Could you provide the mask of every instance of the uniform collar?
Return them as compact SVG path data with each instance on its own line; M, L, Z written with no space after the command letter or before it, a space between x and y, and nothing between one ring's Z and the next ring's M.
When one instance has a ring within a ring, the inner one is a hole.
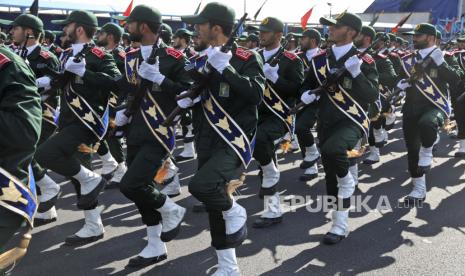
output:
M31 46L27 47L27 56L30 56L33 52L39 45L37 42L36 44L35 44Z
M281 47L282 46L278 46L277 48L270 50L268 50L264 49L263 51L263 55L265 62L269 61L270 58L278 52Z
M351 50L353 46L353 42L351 42L349 43L341 46L337 46L333 45L332 47L332 51L337 62L337 60L338 60L345 55Z
M72 49L73 56L77 55L81 50L82 52L85 43L76 43L71 45Z
M312 49L307 50L305 54L308 60L310 60L319 52L319 48L317 47Z
M145 60L147 60L149 57L151 53L153 46L154 45L142 45L140 46L142 58ZM161 38L160 40L159 38L157 42L157 47L160 47L162 42Z
M432 47L421 49L418 51L422 58L423 60L427 54L428 55L432 50L433 52L433 49L437 48L436 46L432 46Z
M361 52L364 52L367 48L359 48L357 49Z

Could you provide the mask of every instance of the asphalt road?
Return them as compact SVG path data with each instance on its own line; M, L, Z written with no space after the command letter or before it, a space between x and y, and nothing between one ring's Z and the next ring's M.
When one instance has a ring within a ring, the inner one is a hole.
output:
M368 205L375 210L380 199L387 199L393 210L376 210L351 213L349 222L351 230L349 237L336 246L327 246L319 243L331 226L327 215L323 212L308 212L305 203L285 212L283 223L268 229L255 229L251 227L253 220L259 216L263 206L257 195L259 184L256 164L251 165L245 186L241 187L238 202L246 208L248 213L249 238L237 251L238 261L243 275L358 275L465 275L465 269L465 198L464 161L453 158L455 141L443 134L434 161L434 166L427 178L427 200L421 208L404 208L399 202L410 191L410 187L405 148L402 138L402 133L399 122L396 129L390 131L388 145L382 149L382 163L371 166L360 164L360 191L356 193L363 197L372 196ZM145 245L145 230L135 207L117 190L106 190L100 200L104 207L102 216L105 227L105 238L93 244L75 248L62 246L65 237L74 233L81 227L83 214L76 209L74 192L71 183L61 182L63 192L57 206L59 219L56 223L36 228L33 233L33 237L28 254L14 271L13 275L141 275L208 275L214 272L216 261L215 251L211 246L206 213L192 213L192 206L197 202L187 191L188 181L195 171L196 165L194 161L180 163L183 194L176 198L177 203L188 209L185 222L177 239L167 244L168 260L140 270L128 270L124 268L130 258L137 254ZM281 180L280 185L283 195L292 200L293 196L309 196L313 199L325 193L324 177L321 166L319 178L305 183L297 179L303 171L299 169L300 153L280 155Z

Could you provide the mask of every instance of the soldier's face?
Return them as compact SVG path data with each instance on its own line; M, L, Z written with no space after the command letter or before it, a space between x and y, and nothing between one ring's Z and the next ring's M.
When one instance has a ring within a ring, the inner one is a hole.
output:
M263 47L267 47L274 44L279 41L281 40L282 34L283 33L266 32L262 31L259 33L260 45Z
M363 43L364 35L360 33L354 40L354 45L358 48L362 47L363 45Z
M413 44L415 49L422 49L427 48L428 44L428 36L424 34L417 34L413 36Z
M194 36L193 38L192 36L193 46L194 50L198 52L201 51L205 50L208 46L208 44L201 41L198 36Z
M196 24L195 27L198 33L198 39L202 44L209 45L210 41L211 41L214 34L212 34L212 30L209 23L204 23L202 24Z
M101 47L106 47L108 44L108 34L105 32L99 32L97 36L97 42L96 44Z
M173 41L173 47L177 49L182 48L184 46L180 38L179 37L175 37Z
M142 34L140 30L141 26L138 22L130 22L126 25L127 27L127 31L129 32L131 41L141 41L142 39Z
M26 30L19 26L14 26L10 31L11 38L12 40L15 45L20 45L24 43L26 39Z
M67 25L63 28L63 31L66 35L66 40L71 44L72 44L76 43L77 39L76 29L76 25L74 22Z
M349 27L341 25L332 25L334 26L329 26L329 40L333 41L336 44L340 42L352 40L352 37L355 35L353 31Z

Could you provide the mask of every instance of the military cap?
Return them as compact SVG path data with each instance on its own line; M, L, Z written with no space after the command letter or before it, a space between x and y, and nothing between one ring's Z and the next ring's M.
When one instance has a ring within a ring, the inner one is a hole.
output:
M3 40L7 40L7 36L4 32L0 32L0 39Z
M251 33L253 34L249 34L246 39L246 41L259 42L259 37L255 34Z
M362 28L360 32L362 34L371 38L371 39L375 39L376 35L376 32L373 27L369 26L362 26Z
M465 42L465 36L462 36L457 38L457 42L461 42L459 43Z
M390 40L390 39L389 35L383 32L380 32L376 33L375 39L378 40L376 39L380 39L385 42L389 42Z
M125 39L130 40L130 34L125 32L125 33L122 34L122 39Z
M397 38L398 37L394 34L390 33L386 34L389 36L389 40L392 42L395 42Z
M165 34L170 36L171 38L172 34L172 29L168 24L164 23L162 23L160 27L161 29L162 34Z
M250 35L250 33L254 33L259 32L259 27L257 26L252 25L248 25L245 27L245 31L249 33Z
M80 24L87 26L94 27L98 27L98 22L96 16L92 13L87 11L81 10L77 10L72 12L68 15L66 19L62 20L54 20L50 21L54 24L59 25L67 25L74 22Z
M436 29L434 25L427 23L423 23L416 25L416 26L413 31L402 33L405 35L413 35L422 34L436 36Z
M193 33L187 29L183 28L178 28L180 29L177 29L174 35L174 37L187 37L185 38L191 37Z
M190 24L201 24L211 22L211 21L224 24L233 25L235 21L235 14L234 10L227 6L223 4L216 2L208 3L200 13L196 15L182 16L181 19L184 22Z
M45 30L44 33L44 38L49 39L52 41L54 41L56 39L56 35L53 31L49 30Z
M285 38L287 39L285 40L291 41L295 41L298 39L296 38L301 38L302 36L302 34L290 32L290 33L287 34Z
M360 32L362 27L362 21L360 17L358 15L351 13L344 12L344 13L339 14L336 18L332 19L333 18L320 18L319 22L323 25L330 26L334 25L347 26L352 28L358 32Z
M275 33L284 31L284 25L282 21L274 17L267 17L261 21L259 28L259 31L264 32L275 32Z
M301 34L301 37L306 37L316 39L318 43L319 42L321 41L321 34L318 30L311 28L307 29Z
M243 42L247 41L247 35L244 34L242 35L238 38L238 41Z
M400 37L397 37L396 40L396 42L402 44L404 41L405 40Z
M442 33L438 30L436 30L436 38L440 40L442 39Z
M114 23L107 23L99 30L102 32L104 32L108 34L112 34L115 37L121 39L123 32L122 28L117 25Z
M0 20L0 24L4 25L17 26L26 27L42 32L43 30L43 23L41 19L36 16L29 14L22 14L17 17L16 17L14 21L6 20Z
M123 20L127 22L131 22L135 21L142 22L147 22L151 23L162 24L162 17L160 11L154 8L144 5L137 5L132 11L129 16L115 16L112 18L119 20Z

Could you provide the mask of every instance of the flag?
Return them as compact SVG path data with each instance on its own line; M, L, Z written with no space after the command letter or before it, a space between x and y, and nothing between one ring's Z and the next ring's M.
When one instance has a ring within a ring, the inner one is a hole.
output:
M123 14L123 16L128 17L130 14L132 10L133 2L133 0L131 0L131 1L126 9ZM121 27L122 26L123 26L125 21L124 20L120 20L119 22Z
M308 21L311 16L314 7L312 7L309 11L304 14L301 19L301 25L303 30L305 30L307 26Z
M455 16L452 20L447 23L445 27L445 31L449 34L452 29L452 27L456 21L456 20Z
M267 1L268 0L265 0L257 11L254 16L254 20L255 22L258 16L261 11L261 10Z
M123 14L125 16L129 16L132 10L133 2L133 0L131 0L131 1L127 8Z
M412 14L414 12L412 12L410 13L399 21L395 27L391 30L391 33L397 33L399 28L402 27L403 23L404 25L405 23L409 18Z
M199 13L202 2L202 0L201 0L198 5L194 13L194 15L197 15Z
M38 16L39 5L39 1L38 0L34 0L29 9L30 13L31 14L37 16Z
M380 15L384 13L384 10L382 11L376 15L373 19L369 24L369 26L373 27L375 23L379 20Z

